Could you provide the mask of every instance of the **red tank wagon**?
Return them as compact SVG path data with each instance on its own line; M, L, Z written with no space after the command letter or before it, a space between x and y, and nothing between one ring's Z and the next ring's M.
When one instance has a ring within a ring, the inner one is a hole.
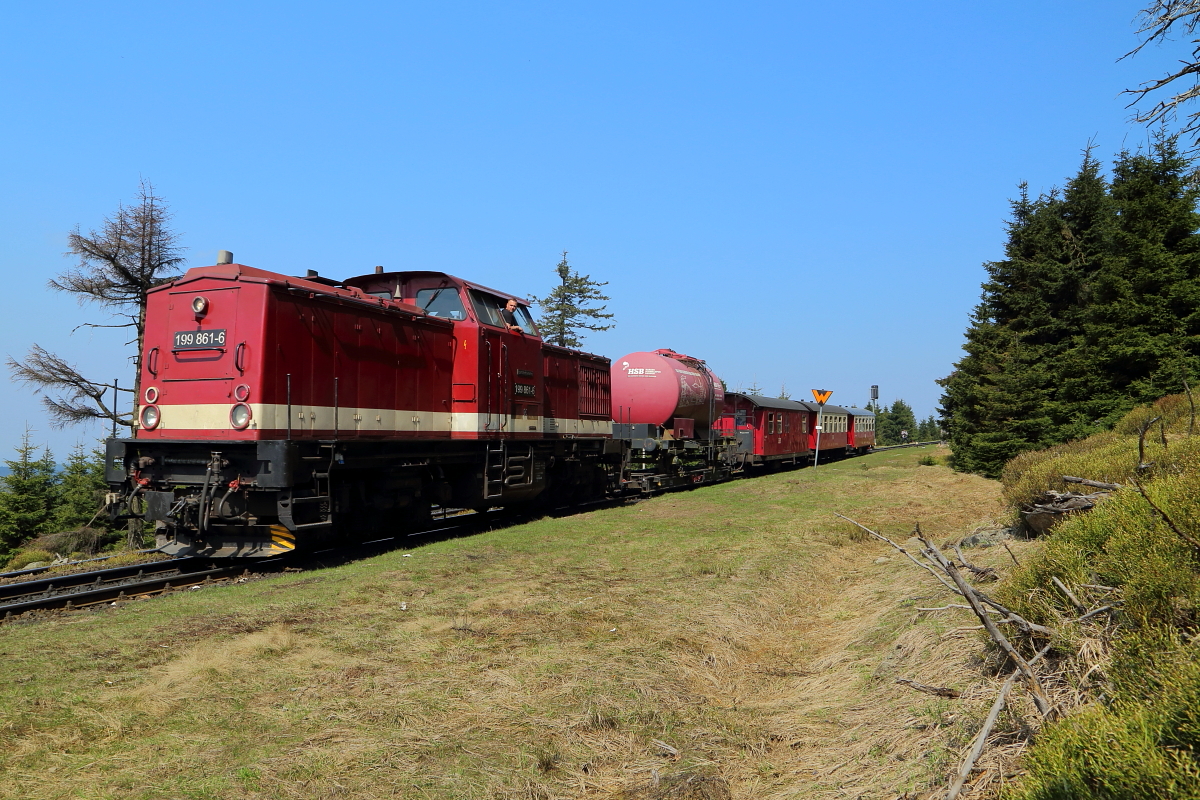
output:
M648 492L675 487L723 480L731 475L730 442L717 431L713 423L720 418L725 398L722 382L702 360L666 348L650 352L634 352L614 361L611 372L615 437L627 443L620 485L623 491Z
M478 508L534 502L546 497L603 496L621 460L613 449L608 359L542 343L523 300L440 272L382 272L338 282L312 275L299 279L229 263L197 269L149 293L139 428L134 439L109 441L107 479L127 493L130 511L152 523L166 552L218 555L268 555L335 534L370 536L397 519L421 522L435 505ZM518 301L511 328L500 311L510 299Z

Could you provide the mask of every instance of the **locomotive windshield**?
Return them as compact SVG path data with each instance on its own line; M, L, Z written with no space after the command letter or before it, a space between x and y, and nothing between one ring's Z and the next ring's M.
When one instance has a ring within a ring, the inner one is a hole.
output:
M465 311L457 289L449 286L417 290L416 295L416 304L425 310L430 316L453 320L462 320L466 318Z

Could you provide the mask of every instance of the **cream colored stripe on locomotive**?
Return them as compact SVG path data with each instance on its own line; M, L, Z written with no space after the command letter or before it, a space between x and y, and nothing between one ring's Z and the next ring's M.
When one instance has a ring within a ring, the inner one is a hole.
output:
M338 408L336 426L338 430L368 432L405 432L434 431L527 433L532 432L587 436L612 435L612 420L587 420L470 412L443 412L384 409ZM184 405L161 405L158 430L226 430L232 428L229 417L232 404L188 404ZM315 430L330 430L334 428L334 407L293 404L291 426L294 431ZM250 428L287 429L287 404L249 403L252 412Z

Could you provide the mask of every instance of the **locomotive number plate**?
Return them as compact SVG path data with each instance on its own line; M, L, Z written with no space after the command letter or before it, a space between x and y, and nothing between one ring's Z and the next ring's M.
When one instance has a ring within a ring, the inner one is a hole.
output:
M175 332L173 350L199 349L210 349L224 347L226 340L226 329L215 329L211 330Z
M522 384L518 383L514 385L514 393L519 396L523 396L532 397L536 396L536 388L534 385Z

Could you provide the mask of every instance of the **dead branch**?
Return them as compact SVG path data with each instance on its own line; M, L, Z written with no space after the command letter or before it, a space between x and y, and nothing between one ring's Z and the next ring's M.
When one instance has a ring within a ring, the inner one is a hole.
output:
M872 530L850 518L834 512L834 515L856 526L875 538L888 544L899 552L903 554L919 567L927 571L936 578L945 586L953 592L958 593L957 589L943 578L931 568L917 560L910 552L887 537Z
M1012 559L1015 565L1019 568L1020 564L1018 560L1007 543L1008 542L1001 542L1004 547Z
M930 612L950 610L955 609L972 610L969 605L957 604L950 604L940 607L916 607L914 610L922 612ZM989 613L1000 613L990 609Z
M1114 610L1114 605L1105 605L1084 614L1072 621L1077 622L1081 622L1103 613Z
M998 580L999 576L995 569L990 567L982 568L975 565L966 560L962 553L959 544L954 544L953 548L959 560L973 575L977 580Z
M1087 608L1074 594L1059 578L1052 576L1051 581L1067 598L1078 611L1082 614L1087 613Z
M1011 644L986 612L977 596L977 592L970 587L952 562L946 559L934 543L922 534L918 523L915 534L930 554L959 588L960 592L968 601L977 617L983 624L989 635L1014 662L1025 675L1030 692L1039 711L1046 718L1051 718L1053 710L1051 704L1040 681L1029 664Z
M1013 672L1002 686L983 725L977 734L967 757L961 766L955 781L951 786L946 796L946 800L955 800L959 795L976 762L982 753L989 735L998 718L1000 712L1006 704L1007 697L1022 670L1018 669ZM1031 665L1041 659L1049 650L1052 646L1048 645L1030 659Z
M1148 504L1158 517L1162 519L1175 534L1195 548L1200 549L1200 541L1180 529L1166 512L1153 502L1138 481L1134 478L1133 483L1135 489L1139 494Z
M1145 436L1151 426L1162 417L1156 416L1145 422L1140 426L1138 444L1138 463L1135 471L1141 472L1148 470L1153 466L1153 462L1145 462Z
M1115 490L1123 488L1121 484L1100 482L1079 477L1063 475L1062 480L1067 483L1076 483L1091 487L1107 490Z
M1030 622L977 589L967 586L979 601L995 609L1006 617L1005 621L1018 626L1027 635L1036 633L1048 636L1055 635L1053 630ZM950 583L931 567L918 561L910 552L887 537L868 528L848 517L834 512L835 516L847 521L902 553L919 567L929 572L951 591L958 595L963 593ZM926 550L922 550L922 555L936 565L936 561Z
M73 366L60 357L34 343L24 362L8 357L7 362L10 373L17 382L32 386L42 394L42 402L50 413L52 426L61 427L92 419L107 419L129 427L134 425L132 412L123 413L107 403L106 398L113 385L95 382L86 378ZM125 393L132 393L133 389L124 389ZM58 396L51 396L48 392L56 392Z
M1185 375L1183 379L1183 385L1188 399L1190 412L1189 417L1188 436L1190 439L1193 434L1195 426L1196 412L1193 396Z
M927 694L954 699L960 697L961 693L948 687L940 687L927 685L908 679L895 679L895 683L906 685L913 689Z

